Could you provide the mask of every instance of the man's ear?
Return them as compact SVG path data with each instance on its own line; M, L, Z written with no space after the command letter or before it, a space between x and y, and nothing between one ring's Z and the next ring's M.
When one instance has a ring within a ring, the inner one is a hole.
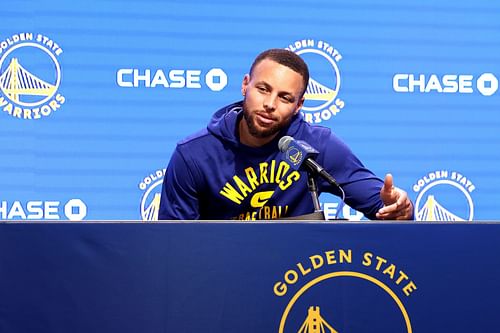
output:
M247 87L250 81L250 77L249 74L246 74L243 79L241 89L242 95L245 96L246 94Z
M302 107L305 100L305 99L303 96L299 101L296 108L294 112L294 116L295 115L299 112Z

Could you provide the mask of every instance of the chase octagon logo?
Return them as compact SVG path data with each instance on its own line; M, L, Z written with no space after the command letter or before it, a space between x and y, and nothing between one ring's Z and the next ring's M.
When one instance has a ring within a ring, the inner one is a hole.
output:
M350 249L335 249L312 255L287 270L274 285L273 291L276 296L284 299L286 305L279 320L279 333L344 332L412 332L411 320L405 304L417 289L417 285L403 269L400 265L392 262L387 258L370 251L357 251Z
M305 101L301 111L306 121L310 123L319 123L329 120L343 109L345 104L343 100L338 97L341 84L341 77L338 63L342 58L340 52L331 44L323 40L303 39L290 44L286 49L296 53L301 56L308 65L310 74L309 82L306 91L304 95Z
M0 108L9 115L21 119L39 119L50 115L65 103L65 98L59 91L62 75L59 57L63 52L62 47L50 38L41 34L27 33L19 33L0 41Z

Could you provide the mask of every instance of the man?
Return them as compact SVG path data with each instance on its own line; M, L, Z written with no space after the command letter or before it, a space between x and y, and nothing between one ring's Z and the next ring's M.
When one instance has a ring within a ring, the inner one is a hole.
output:
M314 212L314 207L307 186L307 172L296 171L286 162L278 148L278 140L285 135L306 142L320 152L316 159L337 181L345 192L345 202L353 208L364 213L369 219L387 219L396 220L412 219L413 207L406 192L393 186L392 175L387 175L384 182L378 178L361 163L345 144L338 139L328 128L311 125L304 121L299 111L303 105L305 92L309 79L309 71L304 61L295 53L282 49L271 49L260 54L251 66L250 73L244 76L241 90L244 100L225 107L215 113L207 128L179 142L171 158L163 183L159 214L159 219L233 219L244 220L273 219L297 216ZM317 179L319 193L328 192L338 195L338 190L321 179Z

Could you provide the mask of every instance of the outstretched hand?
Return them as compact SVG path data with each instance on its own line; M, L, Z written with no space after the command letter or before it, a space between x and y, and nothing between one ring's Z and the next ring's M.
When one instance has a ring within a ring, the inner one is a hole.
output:
M391 174L387 174L384 180L384 184L380 192L380 196L385 206L377 212L376 217L383 220L409 220L413 218L413 206L405 191L394 186L393 182L393 178Z

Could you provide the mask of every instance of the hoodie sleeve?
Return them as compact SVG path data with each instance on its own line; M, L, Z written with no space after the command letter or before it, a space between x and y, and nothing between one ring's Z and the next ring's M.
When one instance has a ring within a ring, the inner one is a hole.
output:
M325 149L324 160L322 161L327 169L336 179L345 192L345 201L347 205L361 212L369 219L376 219L375 215L379 209L383 207L383 203L380 197L380 190L383 185L383 181L366 168L360 160L354 154L349 147L331 132L323 142L330 142ZM332 188L329 184L323 182L323 186L327 188L326 191L336 195L340 195L336 188Z
M184 158L178 146L172 156L163 181L158 218L161 220L189 220L200 219L199 209L198 192L195 180L191 169Z

